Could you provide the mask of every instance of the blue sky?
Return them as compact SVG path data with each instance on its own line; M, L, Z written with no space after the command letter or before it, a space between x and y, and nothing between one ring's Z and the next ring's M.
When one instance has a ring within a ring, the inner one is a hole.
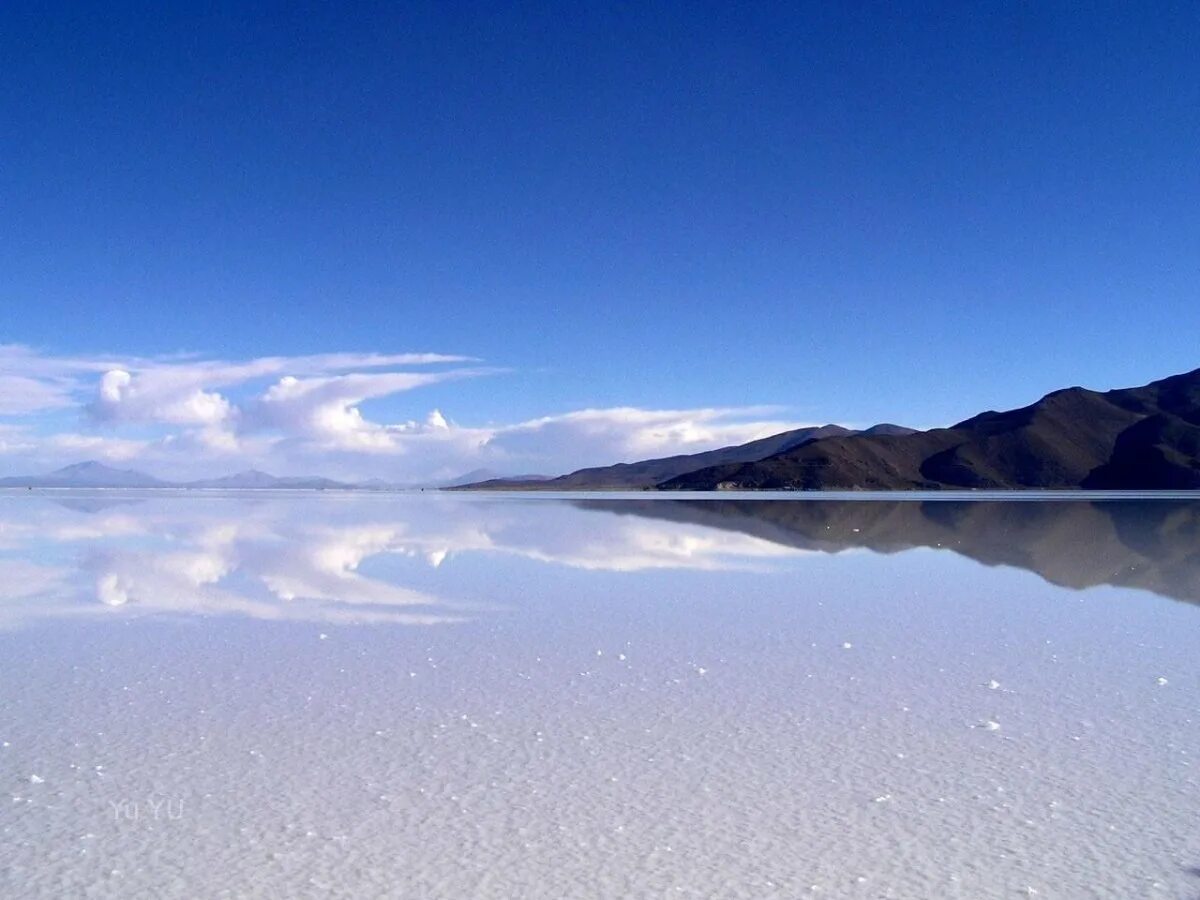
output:
M641 4L517 4L15 4L0 9L0 50L9 87L0 97L0 344L0 408L0 471L89 451L166 470L237 468L242 462L400 476L441 467L562 468L757 435L767 427L814 422L948 424L982 409L1021 405L1058 386L1126 387L1200 365L1200 165L1200 9L1190 4ZM322 379L326 403L265 417L263 398L285 378ZM470 360L336 369L370 354L438 353ZM452 445L415 438L435 408L457 434ZM362 376L455 371L455 376L387 392L405 379L362 382ZM214 371L267 357L286 360L240 383ZM120 411L101 402L106 371L130 375ZM500 453L503 435L520 435L520 454Z

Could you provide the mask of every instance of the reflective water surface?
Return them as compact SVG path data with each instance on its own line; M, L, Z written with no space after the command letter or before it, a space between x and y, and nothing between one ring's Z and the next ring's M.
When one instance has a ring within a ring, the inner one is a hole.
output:
M1200 501L1181 499L1029 502L510 496L0 492L0 895L15 897L628 897L1200 897L1200 800L1195 759L1200 742Z

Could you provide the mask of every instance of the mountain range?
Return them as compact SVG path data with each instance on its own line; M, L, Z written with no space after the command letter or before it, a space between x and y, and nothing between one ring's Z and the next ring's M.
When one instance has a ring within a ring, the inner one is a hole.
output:
M753 462L786 452L808 442L825 438L858 435L902 435L912 433L913 429L891 424L879 424L861 432L832 424L788 431L746 443L688 455L679 455L600 467L585 468L559 477L539 479L535 482L524 482L516 478L488 480L459 486L471 489L513 489L557 491L561 490L638 489L651 488L670 479L705 468Z
M795 430L750 443L697 454L587 469L536 483L486 481L468 486L473 489L577 490L592 489L721 490L732 489L823 490L1062 489L1200 490L1200 373L1199 369L1138 387L1098 392L1076 386L1056 391L1027 406L1003 412L987 411L949 427L919 431L886 424L858 432L835 426Z
M133 470L114 468L95 461L88 461L67 466L44 475L31 475L0 478L0 488L108 488L141 489L152 488L244 490L253 489L328 490L352 490L383 491L446 487L486 478L496 480L494 473L484 470L476 470L449 481L411 484L389 482L379 479L361 482L346 482L318 476L276 476L257 470L249 470L222 477L181 482L164 480ZM516 476L523 481L532 481L540 476Z

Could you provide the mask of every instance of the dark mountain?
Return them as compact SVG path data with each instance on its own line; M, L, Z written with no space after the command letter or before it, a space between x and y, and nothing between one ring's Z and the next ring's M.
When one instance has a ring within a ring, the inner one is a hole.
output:
M480 468L468 472L464 474L441 483L437 486L454 487L490 480L498 480L502 478L499 474L491 470L484 468Z
M670 490L754 489L859 490L1059 488L1110 489L1200 489L1200 369L1135 388L1097 392L1078 387L1055 391L1030 406L1003 412L986 412L947 428L904 434L860 434L832 437L787 449L757 461L710 466L662 481L657 487Z
M1200 604L1200 504L1193 500L1009 501L937 500L815 501L798 498L791 501L713 499L578 500L573 503L587 509L695 524L739 532L782 545L829 554L859 548L889 554L922 547L961 554L989 566L1006 565L1028 570L1057 585L1079 589L1105 584L1147 590L1168 597Z
M0 479L0 487L110 487L133 488L164 487L168 483L140 472L113 468L94 461L87 461L62 468L42 476L17 476Z
M585 489L628 489L649 488L665 480L710 466L755 461L796 447L808 441L856 433L836 424L792 430L750 442L704 452L582 469L560 477L530 481L514 479L495 479L462 485L471 489L572 490ZM875 428L907 430L895 425L880 425Z
M889 423L880 423L858 433L869 435L903 435L915 433L916 429Z

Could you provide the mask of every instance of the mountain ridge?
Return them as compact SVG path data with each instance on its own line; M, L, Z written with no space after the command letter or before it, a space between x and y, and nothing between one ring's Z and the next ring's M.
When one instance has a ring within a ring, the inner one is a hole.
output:
M951 426L901 435L863 434L832 437L782 451L757 461L706 467L656 484L661 490L777 489L790 490L1103 489L1172 490L1200 489L1200 373L1198 369L1135 387L1099 392L1077 386L1053 391L1025 407L1004 411L987 410Z
M357 482L341 481L321 476L276 476L253 468L224 476L186 481L173 481L161 479L136 470L116 468L94 460L89 460L68 465L42 475L19 475L0 478L0 488L184 489L191 490L334 490L357 491L394 491L436 488L455 483L477 473L469 473L447 481L405 484L390 482L378 478ZM533 479L539 476L523 475L518 478Z
M645 489L653 487L665 479L688 473L712 464L754 461L801 445L808 441L859 433L839 425L828 424L789 430L742 444L723 447L694 454L682 454L603 466L583 468L564 475L534 482L515 479L492 479L464 485L454 485L454 489L479 490L558 490ZM881 423L860 433L907 433L913 430L888 423Z

